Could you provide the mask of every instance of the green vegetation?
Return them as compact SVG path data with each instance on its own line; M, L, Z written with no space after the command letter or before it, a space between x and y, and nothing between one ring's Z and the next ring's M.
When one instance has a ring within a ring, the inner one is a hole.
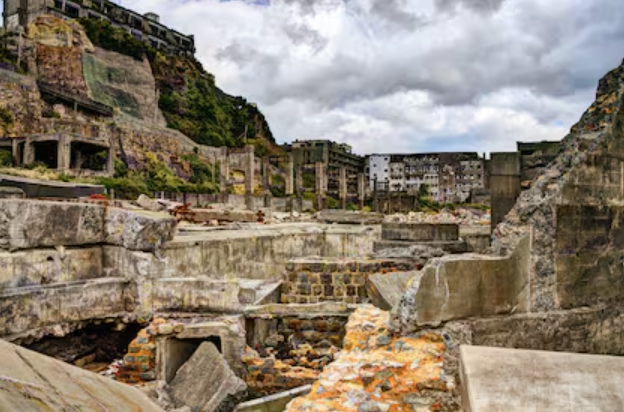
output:
M8 150L0 150L0 167L9 167L13 165L13 160L12 152Z
M188 181L181 178L163 161L158 159L153 153L147 153L148 162L144 170L131 170L119 159L115 159L115 173L113 177L103 177L97 179L97 183L115 191L117 197L131 199L137 198L140 194L153 195L153 193L161 191L173 193L218 193L218 185L211 182L211 171L208 165L202 163L196 155L185 156L183 160L189 163L192 173Z
M4 126L5 127L10 126L13 124L14 120L13 116L10 111L10 110L5 107L0 107L0 125Z

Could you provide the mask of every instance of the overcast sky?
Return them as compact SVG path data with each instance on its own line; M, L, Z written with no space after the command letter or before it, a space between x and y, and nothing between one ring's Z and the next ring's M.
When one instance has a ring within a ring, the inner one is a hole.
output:
M164 23L182 32L195 35L198 57L227 93L241 95L258 104L279 142L317 138L350 143L358 153L469 150L483 152L514 150L515 142L562 138L593 100L598 79L624 59L624 5L621 0L204 0L122 0L123 5L141 12L156 11Z

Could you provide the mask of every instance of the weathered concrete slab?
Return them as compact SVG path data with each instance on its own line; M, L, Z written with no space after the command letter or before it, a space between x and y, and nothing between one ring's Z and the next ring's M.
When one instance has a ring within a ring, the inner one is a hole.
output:
M569 353L535 351L469 346L462 346L460 350L462 397L464 411L477 412L578 411L583 412L624 410L624 393L621 389L621 383L624 378L624 358L618 357Z
M101 247L97 246L77 248L41 249L13 252L0 251L0 292L6 288L43 285L59 282L93 279L103 276L103 252Z
M435 224L427 223L405 222L384 222L382 225L382 240L392 240L420 242L442 242L457 241L459 238L459 225L450 223L439 223Z
M368 277L366 284L366 291L374 306L384 310L389 310L398 305L410 282L418 272L396 272L385 274L375 274Z
M141 194L137 199L137 204L141 207L147 210L157 212L166 210L166 208L157 201L143 194Z
M101 278L101 279L78 282L57 283L52 285L24 287L14 289L5 289L0 295L0 336L15 335L48 327L52 329L57 325L95 319L103 319L111 317L122 316L126 313L134 310L134 299L133 294L137 292L123 278Z
M84 245L103 243L105 239L104 227L105 209L101 205L15 199L2 199L0 203L0 248L12 250L46 247L61 245L67 246Z
M230 210L208 209L193 209L181 215L185 219L195 223L206 223L214 220L222 222L257 222L257 216L255 211L243 210Z
M350 224L371 225L378 225L382 223L384 219L384 215L380 213L374 213L354 212L338 210L322 210L317 213L316 216L317 221L325 223Z
M204 412L213 412L225 402L230 403L232 407L245 396L246 386L244 382L234 374L223 357L212 342L203 342L191 357L178 371L170 386L171 395L177 407L187 406L194 410L200 410Z
M135 388L112 380L20 347L0 340L0 409L7 411L59 412L73 410L101 412L164 412L156 405L144 394Z
M173 239L177 223L175 219L163 213L140 211L133 211L110 207L100 204L61 202L20 199L1 199L0 204L0 248L12 251L23 249L62 246L81 246L107 243L134 250L153 251L169 240Z

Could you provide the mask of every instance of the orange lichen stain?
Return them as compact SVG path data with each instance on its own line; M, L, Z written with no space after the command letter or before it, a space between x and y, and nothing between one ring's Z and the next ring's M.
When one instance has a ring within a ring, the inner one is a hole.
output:
M288 405L287 412L338 411L352 411L365 410L387 412L427 411L439 411L444 408L435 395L450 391L443 373L443 358L446 347L443 337L437 333L427 333L410 336L396 336L388 330L389 313L372 307L365 307L357 310L349 319L343 350L338 354L336 360L324 369L308 395L295 399Z

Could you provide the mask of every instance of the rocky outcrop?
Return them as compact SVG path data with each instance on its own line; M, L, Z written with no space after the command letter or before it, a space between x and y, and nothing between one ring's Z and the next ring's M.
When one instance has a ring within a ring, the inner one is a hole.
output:
M619 171L619 161L611 161L596 165L596 156L605 156L613 159L624 154L624 114L622 110L622 98L624 90L624 64L606 75L599 83L596 100L572 129L570 134L563 139L561 152L527 191L522 192L516 204L496 230L494 234L492 252L498 254L510 253L526 233L531 233L532 240L531 269L531 311L547 311L559 307L556 289L556 256L557 206L563 203L603 205L620 204L624 199L624 195L617 185L624 178ZM605 190L609 187L615 187L614 191ZM597 172L588 174L588 168Z

